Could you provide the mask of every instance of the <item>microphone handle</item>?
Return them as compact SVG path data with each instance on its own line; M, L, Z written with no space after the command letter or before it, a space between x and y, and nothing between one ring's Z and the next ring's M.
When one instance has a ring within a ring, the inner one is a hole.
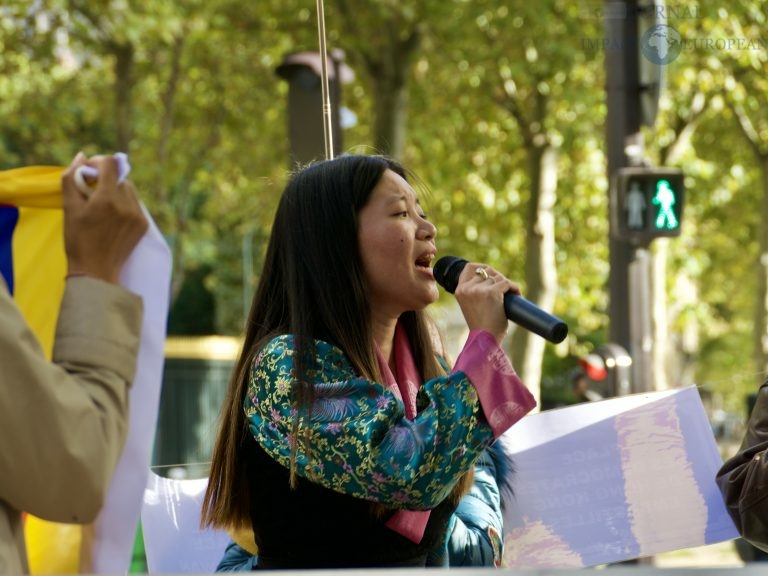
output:
M512 292L507 292L504 296L504 306L506 315L509 320L530 331L554 343L560 343L565 339L568 333L567 324L559 318L543 310L525 298Z

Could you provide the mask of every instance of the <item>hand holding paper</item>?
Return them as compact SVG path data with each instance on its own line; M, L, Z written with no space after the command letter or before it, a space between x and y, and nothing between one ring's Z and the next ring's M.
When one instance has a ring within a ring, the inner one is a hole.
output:
M80 153L63 175L61 180L63 193L65 247L69 276L89 276L118 284L120 272L126 260L147 229L147 221L132 183L125 178L129 169L126 154L117 154L113 157L107 156L96 156L88 160Z
M85 164L82 164L75 169L74 176L74 182L77 187L86 197L90 197L94 190L99 175L99 171L97 167ZM117 152L112 157L117 161L118 171L117 183L122 184L125 180L130 172L131 167L128 161L127 153ZM75 160L75 162L83 156L79 153Z

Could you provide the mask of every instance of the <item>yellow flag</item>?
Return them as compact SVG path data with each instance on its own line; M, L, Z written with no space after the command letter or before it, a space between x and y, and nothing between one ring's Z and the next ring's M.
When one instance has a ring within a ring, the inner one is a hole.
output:
M9 170L0 171L0 204L5 204L37 208L61 208L62 203L61 196L61 178L65 168L53 166L33 166Z

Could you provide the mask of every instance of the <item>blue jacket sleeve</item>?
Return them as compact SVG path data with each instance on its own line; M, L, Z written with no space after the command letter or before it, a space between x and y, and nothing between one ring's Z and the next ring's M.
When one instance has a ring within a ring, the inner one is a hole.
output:
M497 467L498 459L494 459L489 450L497 449L495 445L483 453L476 462L474 471L475 477L474 483L469 493L462 498L454 515L454 519L448 532L447 543L448 559L450 567L477 566L500 567L502 558L503 544L502 536L503 526L502 500L500 486L505 481L498 478L498 474L505 472Z

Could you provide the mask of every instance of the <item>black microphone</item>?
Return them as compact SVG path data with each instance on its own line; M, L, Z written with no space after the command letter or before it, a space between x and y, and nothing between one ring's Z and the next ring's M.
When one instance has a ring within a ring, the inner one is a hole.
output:
M554 343L560 343L565 339L568 333L567 324L559 318L548 313L518 294L508 291L504 296L504 307L506 316L509 320L530 331ZM460 274L468 260L452 256L444 256L435 263L433 270L435 279L446 291L453 294L457 286Z

